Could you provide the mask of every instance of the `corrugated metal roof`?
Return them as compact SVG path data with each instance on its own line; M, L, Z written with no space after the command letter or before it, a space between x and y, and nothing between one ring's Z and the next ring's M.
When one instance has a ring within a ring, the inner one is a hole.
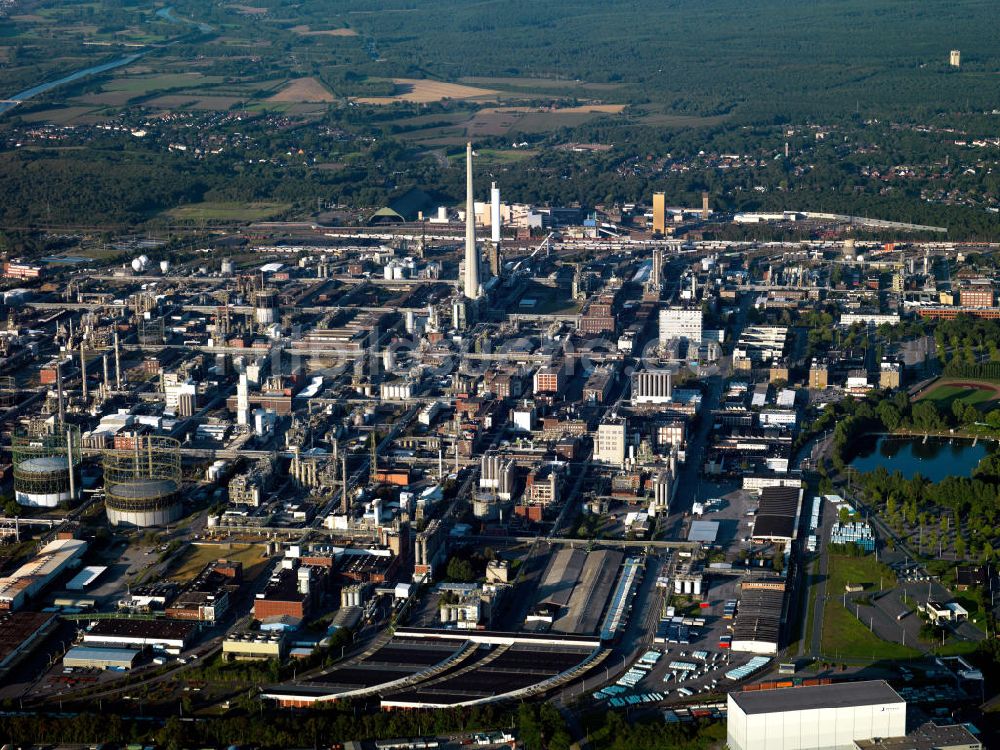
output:
M84 646L74 646L66 652L64 658L77 659L83 659L125 662L131 663L141 653L137 650L120 648L103 648Z

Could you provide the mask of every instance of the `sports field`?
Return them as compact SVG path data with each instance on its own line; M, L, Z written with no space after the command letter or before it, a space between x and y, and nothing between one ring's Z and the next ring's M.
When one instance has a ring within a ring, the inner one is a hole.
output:
M205 202L204 203L184 205L170 210L167 214L176 220L201 221L257 221L271 218L290 208L289 204L265 202L247 203Z
M927 399L936 402L937 406L947 409L956 401L982 409L993 402L1000 400L1000 385L984 381L950 378L942 378L933 383L916 395L915 400Z

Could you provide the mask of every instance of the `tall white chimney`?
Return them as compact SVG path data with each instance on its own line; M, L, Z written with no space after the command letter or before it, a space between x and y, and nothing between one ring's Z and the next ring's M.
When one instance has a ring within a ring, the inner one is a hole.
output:
M491 240L496 246L501 240L500 195L500 191L495 182L491 186Z
M479 258L476 247L475 228L475 209L473 195L472 156L472 145L470 141L467 145L467 164L466 223L464 292L468 299L478 299L480 295L479 266Z

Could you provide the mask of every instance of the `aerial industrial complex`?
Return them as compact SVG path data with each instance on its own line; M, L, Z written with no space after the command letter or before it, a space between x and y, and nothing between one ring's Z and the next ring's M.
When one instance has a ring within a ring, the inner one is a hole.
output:
M30 676L3 680L3 697L40 711L100 700L181 706L196 717L234 710L248 697L262 711L305 711L342 702L382 711L503 706L540 698L587 710L635 707L669 722L726 721L729 748L982 747L973 723L960 717L981 702L982 673L964 658L985 636L948 584L911 561L913 540L878 519L871 495L834 495L834 465L853 484L861 481L831 459L838 422L875 420L875 410L847 412L875 392L904 403L936 378L933 326L951 317L1000 318L989 272L952 276L959 258L995 249L854 239L857 222L842 216L723 216L708 207L671 209L662 193L615 216L505 202L494 185L487 201L476 201L475 154L468 144L464 205L414 207L414 195L378 211L369 227L257 223L183 249L156 239L124 239L113 262L64 255L8 261L1 368L8 496L0 528L7 552L0 577L0 669ZM785 244L711 239L708 223L785 221L814 222L818 239ZM961 565L963 585L990 593L996 571ZM928 635L955 648L934 655ZM914 427L924 444L942 429Z

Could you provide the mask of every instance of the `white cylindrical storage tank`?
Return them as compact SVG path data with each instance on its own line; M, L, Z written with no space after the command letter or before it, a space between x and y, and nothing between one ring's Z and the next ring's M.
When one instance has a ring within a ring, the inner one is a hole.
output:
M226 276L230 276L234 274L235 270L235 265L232 260L227 258L222 260L220 270L222 275Z
M357 585L354 585L343 588L341 594L341 607L361 607L361 594L360 589Z
M266 289L255 292L254 297L255 319L258 325L264 326L274 324L277 318L277 295L274 290Z
M105 489L105 506L108 519L111 524L142 527L165 525L177 520L183 514L180 442L172 438L161 436L139 436L132 438L132 447L106 451L103 458Z
M394 265L388 263L383 269L383 274L384 280L391 280L393 277Z
M79 496L79 468L82 452L79 429L56 422L53 426L40 433L14 434L11 440L15 501L22 506L51 508L75 502Z
M702 591L702 582L701 578L699 578L694 580L693 585L693 593L696 595L701 595Z
M18 504L29 507L38 507L55 508L61 503L69 503L76 499L71 489L70 472L67 458L55 456L27 458L18 464L15 482L15 497ZM32 480L39 481L46 479L50 487L44 490L27 486Z
M169 260L162 260L160 263L160 269L163 274L167 274L169 272L171 265Z
M476 518L483 520L493 520L498 517L499 509L495 499L491 494L485 493L479 493L474 496L473 503L473 513Z
M679 594L683 592L683 582L679 579L674 579L674 585L675 593Z

